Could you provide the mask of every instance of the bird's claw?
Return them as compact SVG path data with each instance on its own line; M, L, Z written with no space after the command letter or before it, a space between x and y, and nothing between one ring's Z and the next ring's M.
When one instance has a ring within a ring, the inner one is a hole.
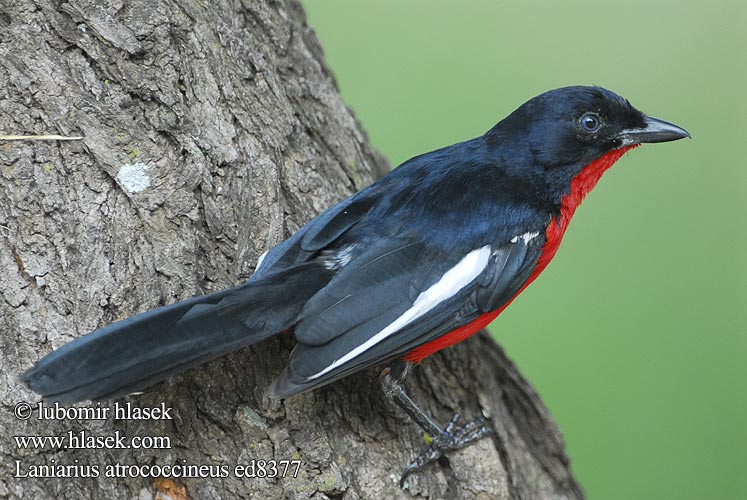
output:
M432 441L423 450L406 468L403 473L400 480L400 487L404 487L405 482L408 476L414 472L420 469L430 462L436 460L448 452L460 449L481 438L492 431L483 418L479 418L471 421L459 428L458 423L461 418L461 414L457 412L451 418L443 431L437 436L433 437Z

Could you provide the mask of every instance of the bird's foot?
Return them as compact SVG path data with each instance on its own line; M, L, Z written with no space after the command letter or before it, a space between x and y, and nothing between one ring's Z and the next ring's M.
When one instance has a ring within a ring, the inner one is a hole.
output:
M479 418L469 422L463 426L459 427L458 423L461 418L461 414L457 411L449 421L445 429L441 430L440 434L432 438L431 442L426 446L419 456L414 459L403 472L400 481L400 487L404 487L404 483L409 475L422 468L428 463L438 459L446 453L452 451L460 449L483 437L492 431L483 418Z

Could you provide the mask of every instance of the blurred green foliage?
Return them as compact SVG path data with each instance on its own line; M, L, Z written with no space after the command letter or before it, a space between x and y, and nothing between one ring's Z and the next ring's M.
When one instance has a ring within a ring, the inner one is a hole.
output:
M525 2L420 0L396 1L306 0L309 22L318 34L347 104L354 109L373 143L395 166L411 156L481 134L527 99L548 89L573 84L597 84L622 94L643 111L687 128L694 140L643 147L626 155L605 177L578 212L553 265L491 326L494 334L539 391L563 430L576 474L591 499L747 499L747 251L747 161L743 150L747 139L747 3L740 1Z

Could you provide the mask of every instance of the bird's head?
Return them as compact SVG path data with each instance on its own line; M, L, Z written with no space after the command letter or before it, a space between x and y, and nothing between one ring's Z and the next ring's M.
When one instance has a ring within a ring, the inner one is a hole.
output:
M580 168L614 150L644 143L665 142L690 137L689 133L676 125L650 117L633 107L629 101L608 90L598 87L572 86L549 91L528 101L486 133L487 142L505 147L509 144L523 149L524 157L531 158L532 163L545 168L572 167Z

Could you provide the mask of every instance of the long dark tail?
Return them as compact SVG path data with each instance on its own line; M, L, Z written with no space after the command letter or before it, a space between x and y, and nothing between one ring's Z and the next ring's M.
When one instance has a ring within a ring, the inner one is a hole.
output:
M75 340L47 355L22 376L22 380L34 391L53 401L69 402L113 398L137 391L177 373L239 348L256 343L292 326L305 302L330 280L332 273L317 263L311 262L232 289L194 298L146 312L125 320L114 323Z

